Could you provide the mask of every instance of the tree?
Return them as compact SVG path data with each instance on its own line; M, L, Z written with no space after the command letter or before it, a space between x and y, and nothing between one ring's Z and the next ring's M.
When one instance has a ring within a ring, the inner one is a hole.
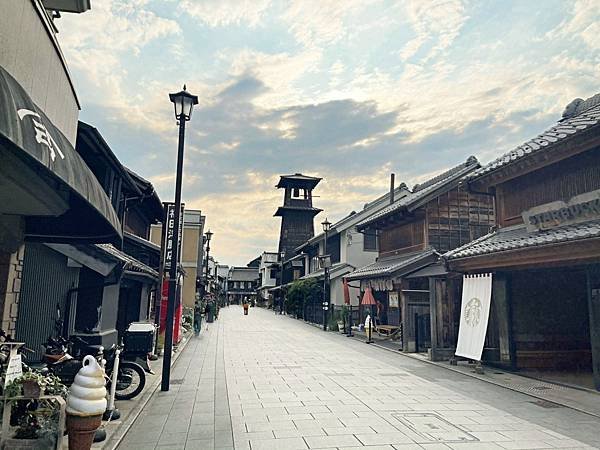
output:
M320 304L323 297L323 285L317 281L319 280L312 278L314 279L298 280L294 281L289 288L285 300L285 309L288 314L294 314L298 317L304 317L305 306L314 303Z

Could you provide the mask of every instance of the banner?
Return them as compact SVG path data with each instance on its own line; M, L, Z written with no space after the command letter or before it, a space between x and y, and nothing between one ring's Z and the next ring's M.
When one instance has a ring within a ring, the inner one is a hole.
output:
M480 361L484 345L488 323L491 299L492 281L492 273L488 274L466 275L463 278L463 287L459 333L457 347L455 355L478 361Z

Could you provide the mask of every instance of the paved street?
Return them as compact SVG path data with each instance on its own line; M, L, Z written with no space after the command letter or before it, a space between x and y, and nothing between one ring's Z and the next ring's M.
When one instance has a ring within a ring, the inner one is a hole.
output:
M171 392L156 392L121 444L120 449L214 449L290 450L330 448L405 449L477 449L600 448L600 419L566 408L540 402L534 398L347 338L336 333L328 333L299 321L256 308L245 318L240 307L232 306L222 311L218 322L209 325L209 330L189 343L173 369Z

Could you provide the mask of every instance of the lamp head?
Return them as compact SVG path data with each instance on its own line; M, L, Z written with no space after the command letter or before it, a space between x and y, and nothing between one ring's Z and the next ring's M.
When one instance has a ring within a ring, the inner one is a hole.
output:
M186 91L186 86L184 85L182 91L173 94L169 94L170 101L174 104L175 114L176 120L182 120L189 121L191 117L193 108L194 105L198 104L198 96L193 95Z

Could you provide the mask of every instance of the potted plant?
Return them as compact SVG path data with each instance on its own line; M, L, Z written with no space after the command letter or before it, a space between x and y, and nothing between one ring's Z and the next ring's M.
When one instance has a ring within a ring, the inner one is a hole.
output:
M67 397L67 388L61 383L59 378L51 374L46 376L34 371L28 371L7 385L3 395L11 401L5 403L5 408L10 408L10 424L4 424L5 431L10 430L10 434L2 437L3 448L26 449L46 449L55 448L62 439L62 429L60 407L55 400L41 397L42 395Z

